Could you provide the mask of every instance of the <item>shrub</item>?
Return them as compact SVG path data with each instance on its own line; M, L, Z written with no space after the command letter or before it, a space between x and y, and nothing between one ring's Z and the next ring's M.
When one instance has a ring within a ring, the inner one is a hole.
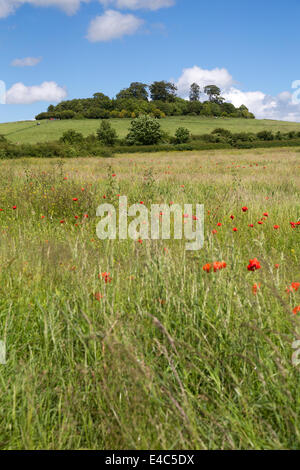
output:
M112 146L115 144L117 138L117 134L115 130L108 121L102 120L99 128L97 132L97 137L98 139L103 145Z
M214 134L221 135L225 137L229 138L233 135L232 134L229 130L222 128L217 128L215 129L210 133L214 135Z
M160 124L158 120L149 116L143 115L131 121L130 129L128 134L126 140L129 145L153 145L158 143L162 138L162 133Z
M175 142L176 144L180 144L187 143L190 139L190 132L187 128L181 127L180 127L176 129L175 136Z
M75 131L76 130L71 129L67 131L66 131L60 139L59 142L66 144L79 144L83 142L84 140L84 138L82 134Z
M265 130L258 133L257 134L257 138L260 140L268 141L272 141L274 138L274 137L271 131L267 131Z

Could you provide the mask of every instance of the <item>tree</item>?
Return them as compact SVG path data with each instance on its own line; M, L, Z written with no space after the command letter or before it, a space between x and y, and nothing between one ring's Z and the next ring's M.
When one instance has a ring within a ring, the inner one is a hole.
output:
M189 100L192 102L196 102L200 100L200 87L197 83L193 83L190 87Z
M150 90L151 99L154 101L173 102L176 96L176 94L177 88L173 83L164 81L156 81L151 84L149 88Z
M139 145L150 145L157 144L161 139L163 134L162 133L160 124L158 120L149 116L140 116L132 121L130 127L129 132L126 138L127 142L132 145L136 144Z
M181 127L180 127L176 129L175 136L175 140L176 144L179 144L186 143L189 141L190 137L190 132L187 128Z
M82 134L72 129L69 130L63 133L62 137L60 138L60 142L71 145L74 144L79 144L83 142L84 138Z
M97 137L100 142L105 145L109 146L113 146L115 143L117 138L117 134L115 130L115 128L114 130L109 122L109 121L102 120L99 128L97 131Z
M217 104L222 104L224 100L225 99L221 97L221 92L220 88L215 85L209 85L204 88L205 95L206 93L209 97L209 101L213 102Z
M137 82L132 82L129 87L122 90L116 95L116 99L118 100L123 99L128 99L132 98L145 101L148 101L148 93L147 89L148 85L143 83Z

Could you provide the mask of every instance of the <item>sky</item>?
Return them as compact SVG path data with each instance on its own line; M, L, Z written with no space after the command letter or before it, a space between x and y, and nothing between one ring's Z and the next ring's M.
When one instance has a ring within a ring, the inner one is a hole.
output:
M33 119L35 115L62 100L91 97L95 92L102 92L111 97L134 81L149 83L158 80L171 80L178 86L178 95L187 99L190 85L196 81L202 89L207 85L214 84L220 87L225 98L237 106L244 104L259 118L276 119L300 122L300 74L299 61L300 39L300 0L212 0L208 1L196 0L0 0L0 122Z

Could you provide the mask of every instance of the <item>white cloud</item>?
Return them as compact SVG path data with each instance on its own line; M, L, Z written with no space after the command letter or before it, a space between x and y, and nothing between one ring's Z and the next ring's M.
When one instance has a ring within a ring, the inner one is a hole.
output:
M142 9L157 10L161 8L174 6L176 0L99 0L101 4L105 7L113 7L121 9L128 9L133 10Z
M222 91L222 96L237 107L243 104L259 119L267 119L282 120L300 122L300 79L299 85L295 82L295 86L291 86L292 92L284 91L275 96L268 95L261 91L243 91L235 86L235 82L229 72L225 69L216 68L212 70L203 69L197 66L184 69L176 84L178 88L178 94L184 98L188 98L190 85L195 82L198 83L202 90L207 85L213 84L219 86ZM204 94L203 99L207 98Z
M19 67L31 67L36 65L41 62L42 58L41 57L35 58L37 57L25 57L27 58L19 59L14 59L11 64L12 66Z
M107 41L123 37L125 35L131 35L135 33L143 23L143 20L138 18L131 14L123 14L119 12L112 10L107 10L104 14L93 19L90 24L88 30L87 39L92 42Z
M66 89L61 87L54 82L44 82L40 85L32 86L26 86L20 82L13 85L6 93L6 104L31 104L35 102L41 101L54 102L58 102L64 99L67 94Z
M18 8L24 4L29 4L39 7L37 6L43 7L47 7L51 6L60 8L68 14L71 15L77 12L82 2L83 3L87 3L91 0L0 0L0 18L4 18L15 12L17 8Z
M187 98L189 94L190 85L195 82L200 85L202 91L205 86L213 84L216 85L222 89L230 87L234 82L232 77L226 69L222 68L223 69L217 68L210 70L203 69L197 66L192 67L184 69L181 75L176 84L177 86L179 95Z

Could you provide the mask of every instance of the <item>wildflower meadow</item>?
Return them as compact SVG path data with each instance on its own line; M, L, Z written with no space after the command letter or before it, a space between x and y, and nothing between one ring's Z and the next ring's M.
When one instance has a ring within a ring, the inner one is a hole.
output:
M211 151L124 155L111 158L28 159L1 160L0 220L1 224L0 263L0 339L6 345L5 360L0 366L1 407L0 447L7 449L300 449L300 407L300 308L300 153L296 149L276 149ZM186 240L153 240L149 239L101 240L97 237L97 207L105 201L117 207L120 196L126 196L130 204L204 204L204 247L194 251L185 250Z

